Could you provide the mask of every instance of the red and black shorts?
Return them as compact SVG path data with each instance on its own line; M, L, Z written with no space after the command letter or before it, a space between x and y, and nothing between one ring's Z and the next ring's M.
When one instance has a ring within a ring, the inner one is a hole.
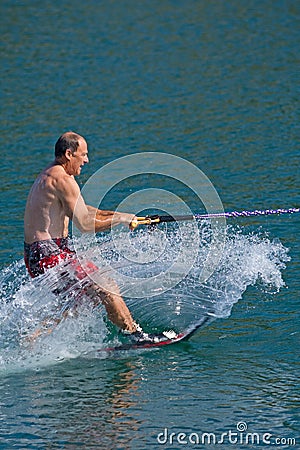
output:
M68 238L55 238L53 239L37 241L31 244L24 243L24 258L25 264L30 276L34 278L44 273L48 269L58 265L58 264L69 261L73 268L78 279L82 279L86 277L88 273L92 273L98 269L92 262L85 262L84 267L81 264L76 257L76 253L68 247Z

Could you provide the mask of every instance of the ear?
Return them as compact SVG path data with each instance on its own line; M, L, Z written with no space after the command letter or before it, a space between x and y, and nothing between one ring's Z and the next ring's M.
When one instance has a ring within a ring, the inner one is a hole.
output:
M65 154L66 159L69 161L71 159L72 153L71 149L67 148L69 149L66 149Z

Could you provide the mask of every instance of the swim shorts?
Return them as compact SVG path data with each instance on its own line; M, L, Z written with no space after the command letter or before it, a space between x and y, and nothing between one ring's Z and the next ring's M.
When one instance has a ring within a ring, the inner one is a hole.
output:
M73 266L76 277L81 280L91 273L97 270L97 267L90 261L85 262L84 267L78 260L74 251L69 249L68 242L68 238L53 238L55 239L37 241L31 244L24 243L24 259L26 267L31 277L34 278L44 273L46 269L51 268L63 262L71 261L69 263Z

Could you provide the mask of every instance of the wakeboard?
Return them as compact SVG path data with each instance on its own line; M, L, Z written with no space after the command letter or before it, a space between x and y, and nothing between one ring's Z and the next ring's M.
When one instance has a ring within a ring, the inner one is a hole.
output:
M185 341L191 338L195 333L198 330L206 324L210 319L207 315L198 321L194 324L186 328L183 332L179 333L173 337L169 338L166 335L165 339L161 338L161 334L157 335L157 340L155 340L155 334L153 341L136 341L128 342L114 346L110 347L103 348L98 350L98 352L113 352L134 350L143 349L149 349L161 347L170 345Z

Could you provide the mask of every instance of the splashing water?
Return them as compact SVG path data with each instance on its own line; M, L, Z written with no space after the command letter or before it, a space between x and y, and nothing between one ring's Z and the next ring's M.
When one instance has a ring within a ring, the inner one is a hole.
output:
M164 291L163 287L157 287L156 296L134 299L128 299L127 303L136 318L143 317L143 324L147 324L151 329L155 328L160 329L173 328L178 332L208 313L211 317L222 318L230 316L233 305L241 299L248 286L258 286L265 292L274 294L286 285L282 278L282 272L285 267L285 263L289 261L288 250L277 240L271 241L267 235L258 233L244 234L242 229L235 227L227 227L227 237L220 261L216 270L205 282L201 282L201 275L211 241L211 230L207 223L199 224L201 238L197 258L188 274L178 284L168 291ZM165 256L167 260L156 264L156 271L172 261L180 244L176 231L173 231L170 247L166 249ZM132 270L136 275L137 265L133 265L126 270ZM139 267L141 272L148 271L149 267ZM189 233L189 228L187 224L184 232ZM191 234L191 246L194 246Z
M211 318L222 318L230 316L233 305L240 300L248 286L259 285L266 291L276 292L284 286L282 271L289 260L288 251L279 241L272 241L267 235L258 233L247 234L240 228L227 227L226 241L218 267L205 282L200 281L204 262L210 247L211 231L209 223L199 222L200 244L196 249L191 228L186 224L184 231L190 242L190 247L186 254L196 253L195 261L189 273L170 289L166 290L163 286L156 286L155 295L147 295L136 298L126 296L128 290L128 276L133 275L135 280L164 271L171 265L182 242L182 237L173 223L164 230L164 241L161 230L142 229L132 234L121 232L115 233L112 240L111 235L105 234L97 236L97 245L93 245L87 240L84 244L87 257L107 272L108 266L117 268L117 273L126 274L126 283L122 283L122 278L117 281L122 294L135 319L147 330L173 329L179 331L208 313ZM107 345L108 341L117 339L117 330L107 322L104 307L95 308L84 293L84 281L75 280L70 284L71 268L65 265L55 267L36 279L30 279L26 272L23 261L17 261L0 272L1 297L0 308L0 371L36 368L91 353L96 349ZM52 333L46 331L33 343L27 340L40 326L42 322L50 318ZM74 304L79 298L81 303L74 314L70 314L56 326L52 326L57 318L61 318L67 306ZM128 249L128 239L130 239L130 258L122 256L122 252ZM143 256L139 261L133 255L135 251ZM64 285L64 289L57 296L57 287ZM150 253L159 257L149 259Z
M75 280L72 284L72 269L63 264L48 271L38 278L32 279L26 273L24 262L20 259L1 272L0 277L1 290L0 317L1 330L0 335L0 371L15 371L21 369L32 368L36 369L68 359L77 357L93 349L93 343L99 347L107 334L107 329L103 319L103 313L102 308L95 310L91 301L84 295L85 281ZM57 326L56 319L61 319L68 307L76 304L76 311L71 311ZM37 339L30 339L41 328L43 334ZM80 304L77 303L80 295ZM63 285L65 289L60 289ZM48 326L43 326L44 322Z

